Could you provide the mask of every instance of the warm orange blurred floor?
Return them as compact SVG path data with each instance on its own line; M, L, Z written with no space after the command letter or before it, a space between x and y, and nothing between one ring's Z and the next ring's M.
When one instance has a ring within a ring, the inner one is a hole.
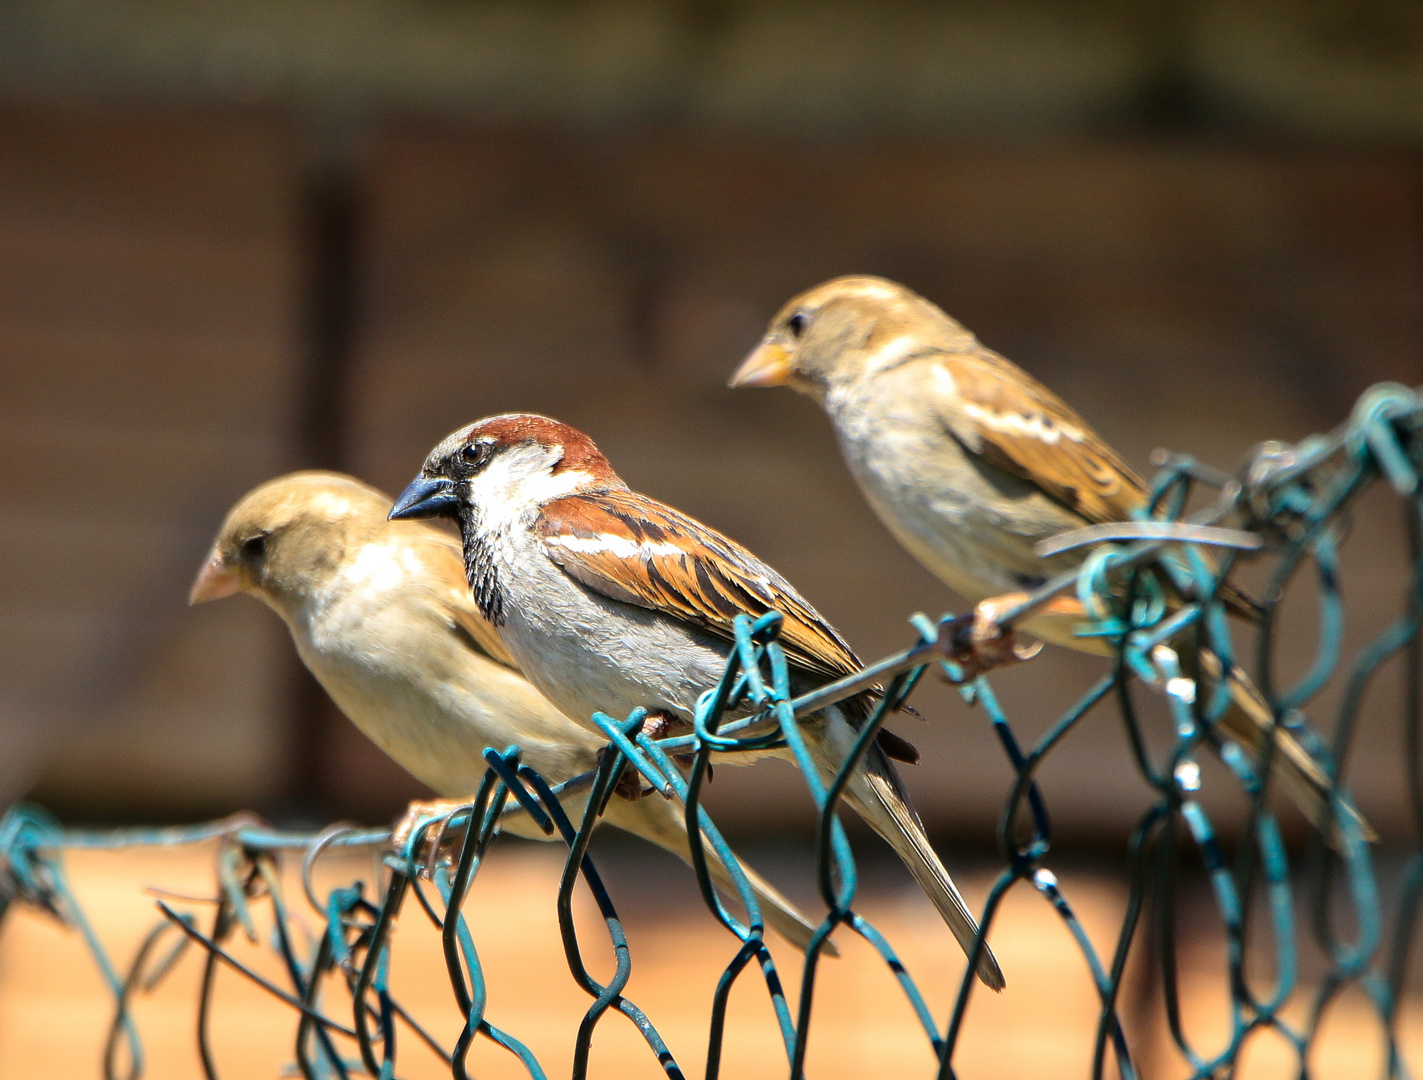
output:
M1097 1007L1084 962L1055 914L1034 892L1021 886L1007 898L992 940L1010 984L1004 994L975 993L956 1063L959 1077L1089 1076ZM572 980L564 960L553 901L561 864L556 848L509 843L497 847L476 880L466 908L489 987L488 1019L531 1046L551 1078L570 1074L574 1031L590 1000ZM735 943L697 904L689 873L667 860L617 848L601 860L630 941L634 970L627 994L652 1018L689 1078L703 1075L710 995ZM112 1003L77 935L31 910L11 910L0 936L0 1079L97 1076ZM821 965L807 1073L815 1080L857 1077L931 1077L936 1066L928 1044L884 964L866 946L841 932L842 959ZM212 893L212 847L71 855L72 884L119 967L125 966L156 915L146 884L200 896ZM943 1023L963 967L962 957L928 905L895 869L869 863L861 910L889 937ZM224 1078L278 1078L293 1060L294 1012L226 969L219 976L213 1034L218 1069ZM134 1011L144 1037L147 1077L200 1077L194 1009L201 966L194 949L152 995L140 997ZM407 901L398 930L391 980L397 996L449 1047L460 1026L437 935L414 903ZM758 973L747 971L733 996L721 1076L738 1079L785 1076L787 1065ZM1312 1061L1317 1078L1380 1075L1378 1027L1356 991L1333 1008ZM1186 1017L1207 1048L1224 1030L1220 950L1205 946L1182 951ZM627 1020L609 1015L597 1029L590 1076L626 1078L664 1075ZM1064 888L1100 950L1107 951L1125 900L1121 886L1100 875L1062 873ZM1139 1016L1134 1033L1139 1065L1147 1078L1188 1074L1164 1033ZM586 895L578 908L585 953L596 978L611 974L611 949ZM1267 1035L1253 1043L1239 1077L1293 1076L1278 1041ZM481 1039L470 1056L471 1074L487 1080L524 1075L509 1055ZM398 1073L409 1078L449 1075L433 1054L402 1031ZM327 885L370 875L370 860L335 855L322 863ZM282 971L270 952L247 944L237 935L233 949L279 983ZM1423 1051L1423 1002L1413 1000L1404 1009L1403 1028L1411 1051ZM796 983L801 969L794 952L776 941L772 947L787 983ZM963 880L971 905L980 909L992 878L981 872ZM795 878L769 848L750 860L780 879ZM307 933L318 925L293 886L287 896ZM1146 1014L1129 995L1124 1011Z

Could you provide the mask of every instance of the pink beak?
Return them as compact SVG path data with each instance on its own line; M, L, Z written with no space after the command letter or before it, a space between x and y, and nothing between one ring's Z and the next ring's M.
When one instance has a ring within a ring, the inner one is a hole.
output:
M228 566L215 546L210 552L191 588L188 599L190 606L231 596L242 590L242 582L238 574Z

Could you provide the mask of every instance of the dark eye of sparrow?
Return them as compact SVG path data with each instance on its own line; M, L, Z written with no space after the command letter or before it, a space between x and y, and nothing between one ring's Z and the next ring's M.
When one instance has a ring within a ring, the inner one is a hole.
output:
M472 472L477 472L488 464L494 453L495 440L488 438L482 438L466 444L461 451L461 455L472 468Z
M803 334L807 321L805 314L797 311L788 321L788 326L793 337L799 339Z
M241 553L244 561L256 561L262 559L265 554L267 535L263 533L259 533L244 540L241 545Z

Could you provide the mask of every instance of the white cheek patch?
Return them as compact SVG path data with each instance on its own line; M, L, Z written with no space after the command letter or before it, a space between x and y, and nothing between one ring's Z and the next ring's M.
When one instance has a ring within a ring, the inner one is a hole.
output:
M553 449L539 444L530 443L511 447L497 453L484 469L472 478L471 485L478 490L505 491L535 482L541 477L547 477L556 459Z
M573 551L589 554L610 554L621 559L631 559L639 557L680 556L687 553L676 544L659 541L647 541L639 542L622 535L602 533L592 536L579 536L568 534L560 534L547 537L546 542Z
M867 357L866 366L867 374L875 374L891 366L923 348L921 341L911 334L903 334L892 339L877 348Z
M587 484L591 478L586 472L571 469L554 474L554 467L561 457L561 448L538 444L527 444L508 449L497 455L484 470L475 475L470 482L473 496L486 520L498 520L506 510L509 515L516 515L523 507L542 504L567 495Z
M411 567L400 563L409 561L393 558L390 548L372 544L363 548L354 560L349 563L343 574L353 584L379 591L391 590L399 586Z
M1077 428L1049 422L1042 416L1013 413L1002 413L990 410L968 403L963 403L960 407L969 417L989 429L1036 439L1049 445L1056 445L1063 439L1079 443L1084 440L1084 433Z
M538 477L525 489L531 493L535 501L541 504L573 493L586 488L594 478L589 473L579 470L566 470L555 475L549 474Z

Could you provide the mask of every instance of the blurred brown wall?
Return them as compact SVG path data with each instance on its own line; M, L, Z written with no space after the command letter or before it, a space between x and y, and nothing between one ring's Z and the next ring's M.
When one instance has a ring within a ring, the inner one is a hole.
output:
M0 413L0 563L7 580L0 646L14 793L23 788L72 813L131 816L291 805L295 747L290 653L276 619L247 599L186 611L185 586L225 506L251 484L295 464L339 464L391 490L404 485L433 441L478 415L513 409L544 410L590 431L630 482L725 529L774 563L844 630L865 658L904 646L910 611L942 612L956 602L883 534L846 478L822 416L789 392L728 392L723 381L775 308L796 289L840 272L876 272L906 280L1067 396L1140 467L1160 444L1227 466L1262 437L1295 438L1339 421L1363 387L1380 378L1419 382L1423 295L1423 173L1405 152L1257 146L1184 136L1002 149L922 137L823 143L727 132L600 133L551 124L384 123L371 131L348 176L354 203L354 311L344 384L332 390L345 462L302 460L301 393L309 362L304 204L311 171L292 125L257 111L25 107L0 110L0 347L8 376ZM986 839L1010 776L983 716L931 687L922 702L929 726L899 725L926 753L910 782L933 824ZM1104 715L1075 734L1044 776L1060 827L1118 831L1144 800L1114 722ZM300 795L321 812L387 816L416 788L349 727L329 715L315 724L320 770ZM1399 570L1392 519L1360 517L1347 585L1358 634L1394 610ZM1100 669L1089 661L1050 653L997 683L1025 732L1039 731ZM1355 761L1365 810L1392 829L1402 817L1395 739L1380 722ZM713 794L730 818L769 808L805 820L805 798L759 771L719 770Z
M43 796L89 813L152 813L269 801L280 789L285 653L267 621L247 605L213 613L186 611L183 584L227 501L286 463L293 389L296 258L292 232L293 158L285 129L257 118L207 113L19 108L0 109L0 456L0 701L4 701L0 802L12 799L39 781Z

